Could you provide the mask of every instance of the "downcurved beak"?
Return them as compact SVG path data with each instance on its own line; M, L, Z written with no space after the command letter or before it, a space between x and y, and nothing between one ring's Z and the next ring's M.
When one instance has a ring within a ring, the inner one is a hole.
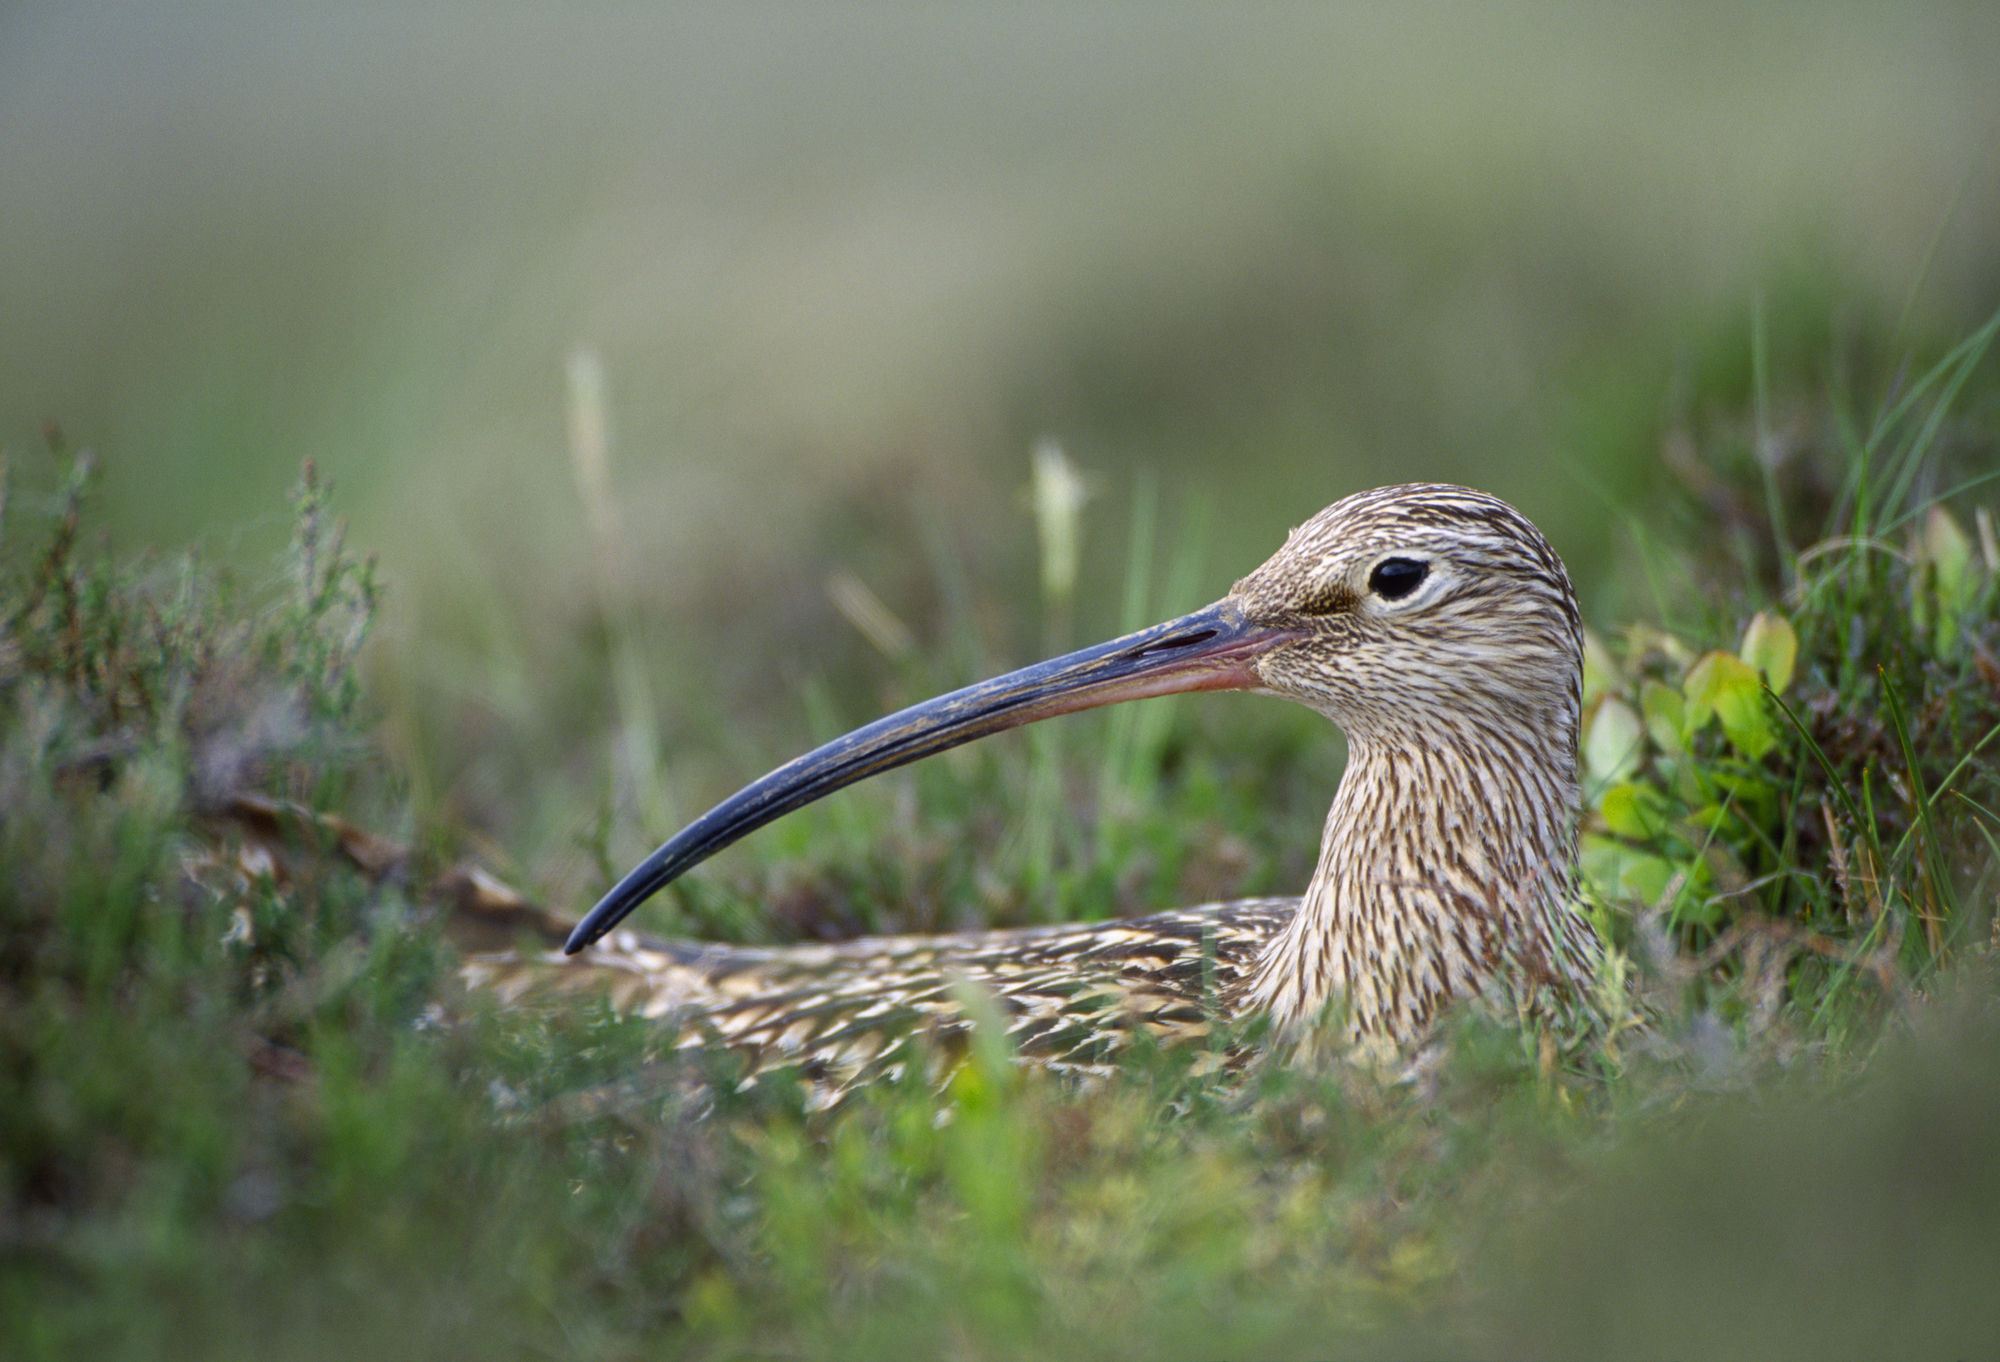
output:
M1236 601L1227 599L1202 610L1130 635L1043 662L914 705L829 742L757 780L695 820L624 877L575 928L564 949L571 955L594 943L655 892L709 856L777 818L862 779L987 735L1050 717L1134 699L1192 691L1261 689L1264 684L1252 664L1264 653L1299 636L1294 630L1246 622Z

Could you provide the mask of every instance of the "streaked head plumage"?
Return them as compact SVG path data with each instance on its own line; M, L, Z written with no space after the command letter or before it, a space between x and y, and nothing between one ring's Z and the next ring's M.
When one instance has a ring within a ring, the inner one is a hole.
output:
M1527 724L1555 723L1573 734L1580 697L1582 627L1570 581L1559 557L1531 522L1498 497L1449 484L1402 484L1359 493L1334 504L1293 531L1279 552L1237 583L1231 593L1249 618L1298 630L1299 640L1258 660L1267 688L1326 713L1359 741L1403 732L1464 709L1498 709Z

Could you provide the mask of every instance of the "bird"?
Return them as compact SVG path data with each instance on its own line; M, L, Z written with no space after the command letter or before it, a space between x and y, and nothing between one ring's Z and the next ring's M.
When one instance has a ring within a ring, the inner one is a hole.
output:
M1255 1032L1260 1048L1395 1057L1423 1047L1451 1007L1470 999L1513 1016L1562 1011L1590 997L1601 942L1576 894L1583 630L1575 592L1560 557L1528 518L1497 497L1458 485L1409 482L1348 495L1291 531L1280 550L1213 604L1179 618L922 702L835 739L756 780L688 825L622 878L572 931L563 954L629 976L629 1006L674 1025L677 1047L725 1046L744 1057L749 1076L789 1066L828 1104L863 1083L902 1074L924 1054L934 1073L977 1026L999 1027L1019 1062L1061 1072L1107 1075L1136 1042L1183 1043ZM1077 710L1166 694L1230 689L1286 698L1318 712L1345 732L1348 754L1310 881L1298 898L1248 898L1091 923L771 946L660 940L619 925L644 900L709 856L772 820L859 780L983 736Z

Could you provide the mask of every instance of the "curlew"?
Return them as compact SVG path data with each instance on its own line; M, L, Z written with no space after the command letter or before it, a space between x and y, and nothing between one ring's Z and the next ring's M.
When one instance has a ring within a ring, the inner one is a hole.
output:
M1583 629L1563 563L1531 521L1497 498L1459 486L1411 483L1354 494L1313 517L1219 602L1172 621L922 702L830 742L757 780L690 824L624 877L574 930L565 951L616 961L645 978L639 1010L674 1021L684 1046L720 1042L743 1050L756 1070L794 1063L827 1095L909 1062L909 1036L958 1037L980 1012L1003 1025L1018 1056L1057 1069L1102 1071L1135 1036L1200 1037L1220 1023L1267 1017L1271 1039L1408 1054L1455 1001L1484 998L1508 1011L1563 1008L1589 996L1599 943L1574 899ZM769 821L863 778L1003 729L1118 701L1209 689L1283 696L1323 714L1347 734L1349 759L1329 813L1316 868L1302 897L1237 900L1107 922L765 948L654 940L616 927L643 900L707 857Z

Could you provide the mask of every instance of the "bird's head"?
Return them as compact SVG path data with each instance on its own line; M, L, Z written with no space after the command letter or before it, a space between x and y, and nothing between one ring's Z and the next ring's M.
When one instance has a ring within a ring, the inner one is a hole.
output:
M1327 714L1358 742L1461 741L1468 726L1506 725L1574 734L1580 700L1583 631L1571 584L1560 559L1532 523L1497 497L1443 484L1405 484L1359 493L1334 504L1293 531L1276 555L1235 584L1229 598L1247 622L1284 635L1250 663L1266 689Z

